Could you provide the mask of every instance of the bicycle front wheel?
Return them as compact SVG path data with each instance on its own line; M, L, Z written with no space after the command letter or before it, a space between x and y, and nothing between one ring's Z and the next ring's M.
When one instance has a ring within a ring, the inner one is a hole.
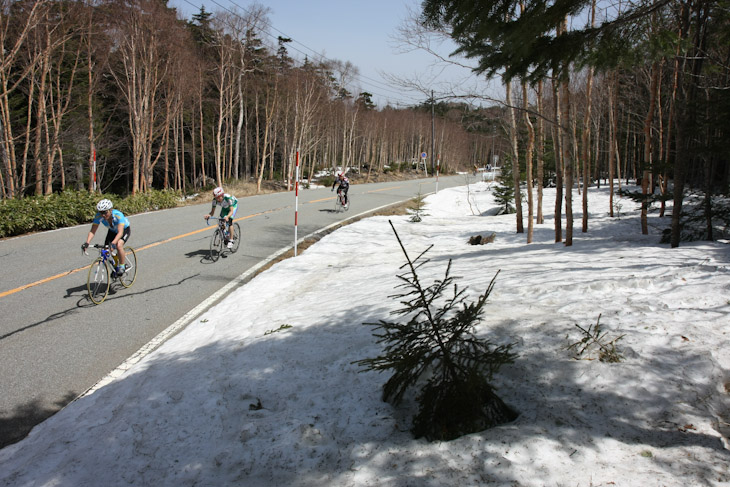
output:
M342 203L340 195L338 194L335 199L335 211L338 212L342 211Z
M109 267L105 260L99 257L90 265L87 281L87 289L90 300L95 304L101 304L106 298L108 294L110 286L110 280Z
M234 238L233 247L230 249L231 253L235 253L237 251L240 246L242 236L239 224L235 221L232 225L234 228L234 233L235 237Z
M129 246L124 248L126 254L125 263L127 267L125 272L119 279L121 283L125 288L129 288L135 282L137 273L138 265L136 254L135 250Z
M224 243L224 239L222 233L219 229L216 229L211 239L210 244L210 251L209 256L210 260L214 262L218 260L223 251Z

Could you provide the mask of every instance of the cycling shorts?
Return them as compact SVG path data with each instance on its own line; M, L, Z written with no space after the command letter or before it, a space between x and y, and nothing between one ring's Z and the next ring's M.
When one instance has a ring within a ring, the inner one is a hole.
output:
M131 235L131 226L127 226L123 231L122 236L120 239L121 242L126 243ZM117 232L110 229L107 234L105 240L105 245L109 245L114 239L117 235Z

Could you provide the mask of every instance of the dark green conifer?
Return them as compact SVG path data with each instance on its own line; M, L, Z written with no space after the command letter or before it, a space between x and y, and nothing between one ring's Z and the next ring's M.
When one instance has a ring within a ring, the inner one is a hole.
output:
M512 175L512 166L511 162L507 161L501 168L501 173L498 185L493 190L494 198L501 208L500 214L508 214L515 213L514 201L515 199L515 192L514 181Z
M401 281L399 293L393 296L403 306L392 314L411 317L407 323L381 320L377 323L365 323L375 327L378 343L384 344L383 355L355 362L366 370L392 371L392 375L383 387L383 400L399 404L410 387L420 388L416 398L419 408L413 420L413 432L416 437L424 437L429 440L448 440L514 420L517 415L495 393L490 381L501 366L513 362L516 355L511 352L512 345L495 345L488 340L475 336L474 327L482 318L484 306L494 286L496 275L484 293L473 303L466 303L466 288L459 289L450 273L451 260L448 265L444 278L428 286L422 285L416 270L429 261L423 257L430 247L412 261L394 228L393 229L407 262L403 267L407 271L398 277ZM442 296L453 284L453 294L449 299Z

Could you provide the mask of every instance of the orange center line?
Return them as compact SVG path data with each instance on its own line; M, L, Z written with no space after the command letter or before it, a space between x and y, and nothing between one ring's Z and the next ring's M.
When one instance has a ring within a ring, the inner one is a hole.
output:
M366 194L373 193L398 189L403 188L400 186L398 186L396 187L382 188L382 189L367 191Z
M8 296L32 287L40 285L78 272L89 268L91 264L85 266L60 273L4 292L0 293L0 298ZM196 234L216 229L214 226L210 228L203 228L179 235L163 240L149 244L139 248L134 249L138 252L145 250L182 238L188 237ZM265 211L234 219L233 221L244 220L292 207L291 205L284 207ZM374 193L402 188L398 186L369 191L366 193ZM335 198L334 196L331 197L309 201L305 203L314 203L331 200Z
M63 272L10 290L0 293L0 298L8 296L32 287L40 285L78 272L89 268L92 264L89 264L82 267ZM197 234L202 232L214 230L217 226L211 226L176 236L160 241L149 244L139 248L135 248L135 251L138 252L163 244L182 238ZM270 210L234 219L234 221L245 220L268 213L280 210L281 209Z
M360 194L367 194L380 192L398 189L403 188L400 186L395 186L397 187L392 187L379 189L375 190L367 191ZM318 203L318 202L327 201L335 199L335 196L330 196L332 197L328 197L309 201L305 202L305 204Z
M318 203L318 202L327 201L335 199L334 195L330 197L325 198L309 201L305 202L305 204Z
M80 271L88 268L92 265L90 264L83 267L63 272L59 274L36 281L32 283L21 286L17 288L13 289L0 293L0 298L7 296L26 289L32 287L69 275Z

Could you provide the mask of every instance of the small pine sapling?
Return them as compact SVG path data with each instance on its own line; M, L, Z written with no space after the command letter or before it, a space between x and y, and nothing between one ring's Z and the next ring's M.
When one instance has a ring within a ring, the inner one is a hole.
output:
M515 213L516 210L514 206L515 196L515 189L513 180L511 162L503 165L499 184L493 189L494 200L501 206L500 214L510 214Z
M419 190L417 196L412 200L415 207L409 211L412 215L409 221L415 223L421 222L425 215L424 202L425 198Z
M580 340L571 344L566 348L573 351L575 359L583 358L584 355L590 359L591 353L597 352L599 362L618 363L624 358L616 347L616 343L625 336L621 335L611 340L607 340L607 332L603 332L601 328L600 321L601 315L599 314L597 321L595 325L590 325L587 330L579 325L575 325L583 334L583 338Z
M416 437L424 437L430 441L449 440L514 420L518 415L497 396L490 382L501 366L513 362L516 356L511 350L512 344L497 346L474 335L474 326L481 320L484 306L493 288L497 275L492 280L486 291L474 302L466 303L466 288L459 289L450 273L451 260L443 278L426 287L420 280L416 270L428 262L424 257L430 246L415 259L411 259L391 222L395 235L406 258L405 273L397 276L401 282L396 289L403 289L399 293L390 297L398 300L402 307L391 314L411 317L407 323L403 323L381 320L377 323L364 323L375 328L374 334L384 346L384 353L378 357L354 362L367 370L392 371L392 375L383 387L383 400L396 404L400 404L408 388L422 384L416 396L418 411L413 420L413 432ZM453 285L453 296L441 300L443 295Z

